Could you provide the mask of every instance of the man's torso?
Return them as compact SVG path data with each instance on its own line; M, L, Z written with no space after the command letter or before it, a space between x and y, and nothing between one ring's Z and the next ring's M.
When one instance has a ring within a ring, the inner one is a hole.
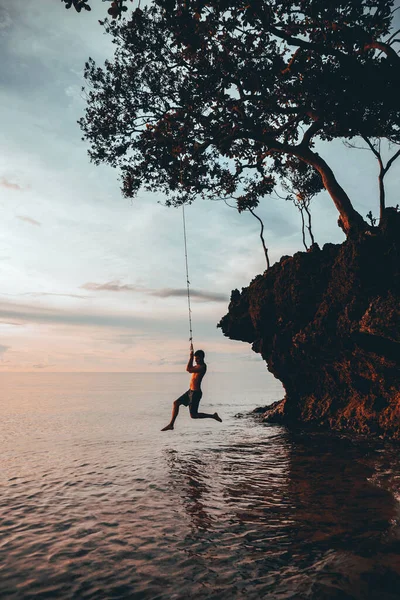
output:
M200 390L201 388L201 382L206 372L207 367L205 364L201 366L205 367L199 372L193 373L192 374L190 382L190 390Z

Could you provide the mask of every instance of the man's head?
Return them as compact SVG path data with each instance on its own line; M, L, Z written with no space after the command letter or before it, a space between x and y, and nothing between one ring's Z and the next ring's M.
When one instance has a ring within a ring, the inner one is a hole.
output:
M202 350L197 350L194 354L195 359L196 357L196 362L200 363L204 362L205 354L206 353Z

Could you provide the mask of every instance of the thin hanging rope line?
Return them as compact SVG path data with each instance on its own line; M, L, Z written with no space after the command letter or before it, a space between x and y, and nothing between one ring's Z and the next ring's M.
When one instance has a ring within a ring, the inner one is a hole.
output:
M191 312L190 291L190 285L189 276L188 263L187 244L186 225L184 205L182 205L183 224L184 244L185 253L186 275L187 289L188 309L189 325L189 329L190 335L189 340L192 344L193 340L192 325L191 315L192 311Z

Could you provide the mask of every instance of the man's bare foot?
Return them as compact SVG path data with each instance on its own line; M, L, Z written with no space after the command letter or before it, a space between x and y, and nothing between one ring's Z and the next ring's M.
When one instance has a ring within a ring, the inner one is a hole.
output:
M163 431L172 430L174 429L173 425L169 424L167 426L160 430Z
M217 412L215 412L213 416L215 420L220 421L218 422L222 422L222 420L219 416Z

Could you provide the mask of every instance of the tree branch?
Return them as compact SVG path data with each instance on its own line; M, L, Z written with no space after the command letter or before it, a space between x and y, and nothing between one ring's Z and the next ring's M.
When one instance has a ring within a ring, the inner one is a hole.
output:
M270 32L277 37L284 40L290 44L302 49L313 50L321 54L326 55L331 55L341 57L346 57L346 55L340 51L334 48L330 48L318 43L309 42L293 36L281 30L266 23L265 25Z
M393 163L400 155L400 148L390 159L387 164L385 168L385 175Z
M368 145L370 149L374 154L376 156L382 167L383 169L383 164L382 162L380 153L378 152L370 140L365 136L361 136Z
M309 145L313 136L322 128L323 124L319 119L316 119L306 131L303 136L300 146L309 147Z
M366 136L362 136L364 140L368 145L370 149L373 153L377 159L379 164L379 173L378 177L380 198L380 219L382 219L385 208L385 195L384 178L386 174L392 165L395 160L400 156L400 149L390 158L385 166L384 166L381 153L377 150L371 141Z
M353 230L365 229L366 224L359 213L355 210L348 196L337 180L333 172L329 166L319 154L301 145L294 146L271 139L262 140L269 146L269 153L277 152L284 153L295 156L313 167L320 173L324 187L330 195L340 215L339 225L347 235Z
M277 37L284 40L290 44L296 46L300 49L304 49L313 50L321 54L327 55L331 55L339 57L347 57L344 53L332 47L327 47L322 44L315 43L300 39L277 28L266 24L270 32ZM400 57L392 47L387 43L375 40L364 45L363 50L364 51L371 49L376 49L380 50L386 54L393 65L399 65L400 61ZM289 63L290 64L296 55L296 52Z
M285 69L284 68L281 72L283 75L291 72L291 69L298 56L301 52L302 48L298 48L294 53L292 56Z
M304 203L304 210L306 211L308 218L308 222L307 229L308 229L312 245L314 245L315 241L314 236L312 232L312 225L311 212L308 207L305 201Z
M271 268L270 267L270 263L268 254L268 250L265 244L264 236L263 235L264 229L264 225L262 219L257 215L256 214L253 209L249 207L248 209L249 211L260 223L261 228L260 233L260 237L263 247L266 260L267 264L267 269Z
M301 215L302 227L302 239L306 252L308 249L308 247L306 243L305 230L305 223L303 210L301 206L298 207Z
M391 63L395 66L400 67L400 57L396 52L389 44L382 42L377 41L373 41L363 46L363 51L366 51L370 49L377 49L385 53Z

